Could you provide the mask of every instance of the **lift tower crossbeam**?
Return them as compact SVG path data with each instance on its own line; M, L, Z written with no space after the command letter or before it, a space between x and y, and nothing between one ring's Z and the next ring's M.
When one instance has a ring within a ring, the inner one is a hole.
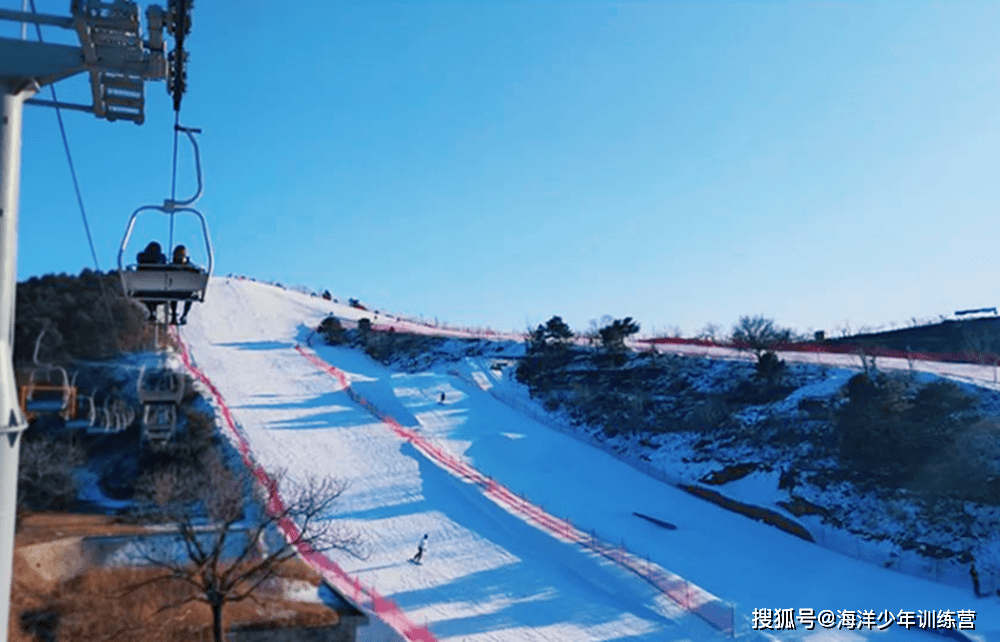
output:
M81 107L104 119L144 122L144 81L167 79L168 67L163 34L180 15L185 23L189 0L172 0L170 12L154 6L147 11L149 39L142 38L138 6L128 0L71 0L71 17L56 16L0 9L0 19L75 30L80 46L0 38L0 602L0 640L7 640L12 576L18 466L20 439L28 424L18 402L13 363L21 146L23 106L43 86L84 71L90 75L92 105Z

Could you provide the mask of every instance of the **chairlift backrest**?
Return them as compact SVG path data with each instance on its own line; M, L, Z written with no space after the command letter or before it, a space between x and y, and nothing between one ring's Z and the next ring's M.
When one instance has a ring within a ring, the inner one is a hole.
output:
M143 404L154 403L172 403L177 404L182 401L184 393L184 380L181 374L165 368L152 370L142 366L137 382L137 392L139 399Z
M174 427L176 423L176 407L172 404L149 403L151 404L144 404L143 422L146 426L159 427Z
M77 402L77 409L76 418L67 420L66 424L68 428L91 428L95 426L97 422L97 410L93 399L93 395L79 395Z
M161 445L169 441L174 433L176 426L176 407L172 404L144 404L142 434L145 440L155 444Z

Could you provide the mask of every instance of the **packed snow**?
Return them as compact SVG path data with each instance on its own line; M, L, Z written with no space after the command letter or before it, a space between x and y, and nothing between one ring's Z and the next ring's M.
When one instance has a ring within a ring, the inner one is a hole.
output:
M372 318L372 313L303 293L236 278L213 278L205 303L193 312L181 333L196 363L222 394L258 463L293 477L316 474L344 479L350 484L331 517L367 532L372 554L366 559L333 557L347 572L396 601L412 621L428 627L437 640L479 642L535 640L581 642L604 640L679 641L722 639L725 635L685 610L650 583L587 548L556 537L489 499L480 487L450 473L350 398L340 381L299 354L320 321L332 312L345 319ZM513 381L490 368L488 359L466 359L413 373L394 371L349 348L325 346L315 339L306 350L345 373L351 388L401 425L580 530L615 544L735 606L737 634L748 639L830 641L943 639L915 626L919 611L975 611L975 630L961 631L970 640L1000 640L1000 605L995 598L977 599L970 588L951 586L904 574L812 544L695 498L631 465L639 458L612 454L571 435L537 410ZM806 628L798 621L796 630L751 630L755 609L807 609L835 612L914 613L914 627ZM766 504L777 483L773 475L760 472L728 488L747 501ZM914 367L991 384L993 369L957 364L920 364ZM718 358L740 358L739 354L720 348L671 346ZM424 533L430 535L421 565L409 563ZM830 354L831 366L859 367L856 357ZM823 394L824 386L843 385L836 376L798 394ZM636 511L676 525L672 531L635 516ZM396 332L417 324L392 319ZM362 639L383 639L375 626ZM817 355L795 355L816 362Z

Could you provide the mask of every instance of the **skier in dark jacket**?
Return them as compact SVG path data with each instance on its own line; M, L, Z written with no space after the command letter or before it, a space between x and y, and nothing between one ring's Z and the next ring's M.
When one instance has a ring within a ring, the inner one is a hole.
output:
M137 262L140 266L149 265L162 265L167 263L166 257L163 253L161 245L155 241L151 241L142 252L137 254Z
M166 265L166 256L165 256L159 243L155 241L151 241L142 252L137 253L138 270L142 270L148 266ZM145 304L150 313L149 322L156 322L156 312L159 302L150 301L146 301Z
M428 534L425 534L422 539L418 546L418 549L412 559L413 562L420 562L425 551L425 548L428 537Z

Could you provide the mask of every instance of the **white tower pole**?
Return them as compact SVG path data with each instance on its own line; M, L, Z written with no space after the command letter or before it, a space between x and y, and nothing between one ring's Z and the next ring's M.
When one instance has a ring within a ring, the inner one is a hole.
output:
M24 100L34 91L16 91L1 80L2 102L0 106L0 589L3 593L3 601L9 604L12 579L20 436L28 424L19 406L13 367L13 354L16 282L22 118ZM9 608L0 612L0 641L8 640Z

